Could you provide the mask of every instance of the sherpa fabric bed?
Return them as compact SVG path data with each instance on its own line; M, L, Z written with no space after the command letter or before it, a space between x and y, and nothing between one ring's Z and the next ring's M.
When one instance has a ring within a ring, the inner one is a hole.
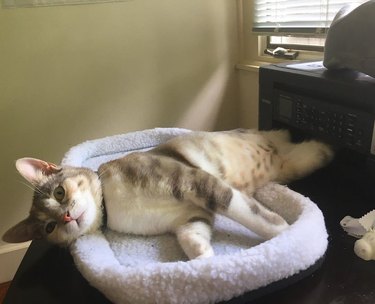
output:
M311 200L281 185L269 184L256 192L255 198L284 217L291 225L287 230L271 240L264 241L256 235L235 222L221 216L216 217L212 242L216 256L210 258L189 261L182 251L173 235L150 236L146 237L120 234L108 229L101 233L83 236L74 243L70 249L77 267L90 284L99 290L113 303L212 303L224 301L299 273L313 265L324 255L327 247L327 233L322 213ZM61 164L86 167L96 170L101 163L118 158L131 152L148 149L175 136L190 132L189 130L172 128L159 128L103 138L85 142L70 149Z

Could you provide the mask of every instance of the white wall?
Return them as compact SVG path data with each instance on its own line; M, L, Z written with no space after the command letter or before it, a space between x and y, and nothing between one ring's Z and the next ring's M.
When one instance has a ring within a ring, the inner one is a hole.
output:
M238 76L238 80L239 88L238 92L240 108L240 115L239 119L241 127L248 128L258 128L258 113L259 91L259 84L258 80L259 74L259 66L275 62L280 62L280 60L272 58L263 55L263 50L260 42L258 36L252 33L254 2L253 0L237 0L239 9L238 15L239 23L238 31L239 35L239 62L237 66L239 67Z
M243 69L238 71L238 79L239 87L238 94L239 92L240 109L239 118L241 128L258 128L258 116L259 84L258 77L259 75L257 67L252 69Z
M177 126L195 129L224 129L238 126L239 114L235 66L238 51L237 34L236 2L225 0L187 0L183 1L167 0L134 0L118 3L22 9L0 10L0 137L2 141L0 153L0 188L1 192L0 215L0 234L27 215L30 205L32 191L23 184L14 167L14 161L19 157L30 156L58 162L69 147L85 140L144 128ZM10 279L14 270L8 268L8 255L14 248L0 242L0 282ZM7 254L7 259L1 259L1 252Z
M240 114L239 119L241 127L246 128L258 128L258 102L259 90L258 86L259 64L258 60L262 58L259 57L258 42L258 36L251 33L253 16L252 15L254 2L251 0L238 0L238 13L239 25L238 29L239 37L239 57L238 64L239 68L238 73L238 92L240 108Z

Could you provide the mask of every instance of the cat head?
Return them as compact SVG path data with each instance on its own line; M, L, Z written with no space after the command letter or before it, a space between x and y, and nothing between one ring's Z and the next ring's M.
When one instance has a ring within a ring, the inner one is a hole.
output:
M100 181L98 176L94 171L85 168L67 167L61 167L49 162L31 158L23 158L16 161L16 167L19 172L34 188L34 192L31 209L28 217L8 230L3 237L4 241L12 243L24 242L30 240L44 238L54 243L61 245L67 245L82 235L96 230L100 227L102 220L102 193Z

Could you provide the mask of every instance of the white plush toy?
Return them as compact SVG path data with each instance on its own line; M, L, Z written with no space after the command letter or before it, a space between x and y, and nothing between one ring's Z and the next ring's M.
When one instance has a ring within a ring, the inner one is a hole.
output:
M354 247L354 251L356 255L365 260L375 260L375 230L370 230L372 231L367 232L362 238L356 241Z
M355 242L354 251L356 255L365 260L375 260L375 210L372 210L360 218L354 218L350 216L347 216L342 219L340 223L342 228L350 235L360 239Z

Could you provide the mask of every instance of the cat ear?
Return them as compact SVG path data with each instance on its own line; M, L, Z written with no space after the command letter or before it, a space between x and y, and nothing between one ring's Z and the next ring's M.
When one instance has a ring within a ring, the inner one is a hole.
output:
M41 234L39 230L40 224L39 224L34 220L29 217L10 228L8 231L6 231L2 238L3 241L10 243L19 243L24 242L35 239L39 239L41 238Z
M52 174L59 172L62 168L52 163L47 162L42 160L31 158L21 158L16 161L16 167L19 173L28 181L33 184L38 183L44 176Z

